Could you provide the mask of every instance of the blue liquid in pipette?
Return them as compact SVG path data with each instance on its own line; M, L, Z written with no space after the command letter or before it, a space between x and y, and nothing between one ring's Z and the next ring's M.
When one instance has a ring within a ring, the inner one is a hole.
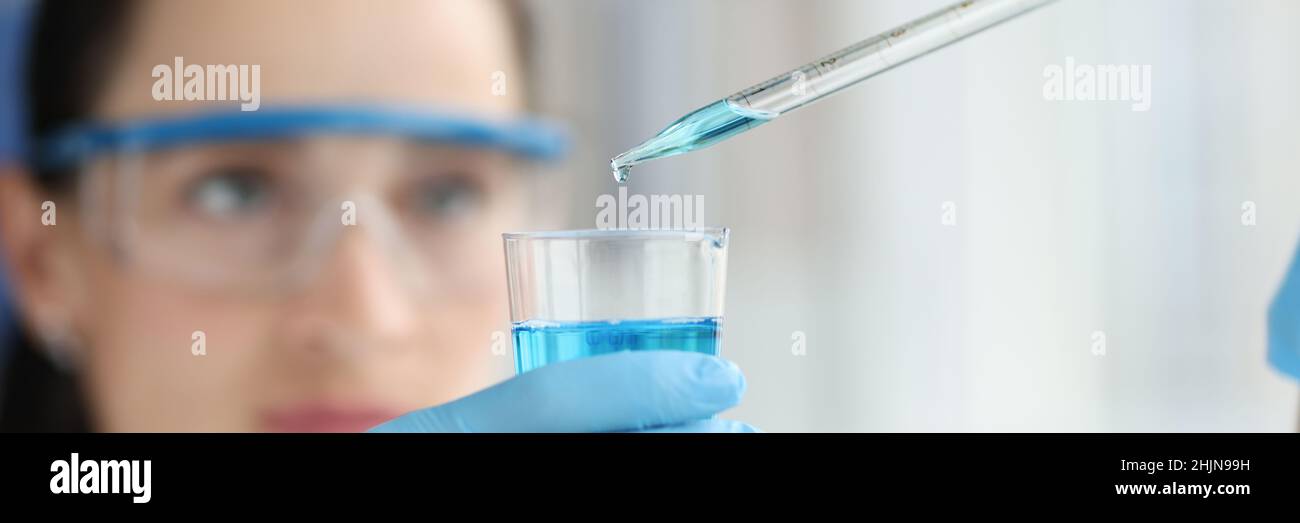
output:
M512 328L516 373L522 373L553 363L623 351L635 351L663 349L688 351L711 355L719 355L721 318L675 318L671 319L630 320L591 322L560 322L528 321L515 323Z
M770 121L774 116L746 110L729 103L724 99L695 111L675 121L655 136L634 148L617 156L610 163L616 180L621 184L626 181L631 166L653 159L676 155L704 148Z

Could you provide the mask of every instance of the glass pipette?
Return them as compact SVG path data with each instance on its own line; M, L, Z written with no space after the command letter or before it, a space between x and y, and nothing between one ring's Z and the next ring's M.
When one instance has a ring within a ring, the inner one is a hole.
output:
M675 121L654 137L612 159L611 164L615 179L621 183L626 181L631 166L650 160L680 154L709 146L767 122L781 115L900 65L1056 0L965 0L879 35L855 44L781 75L741 91L693 112Z

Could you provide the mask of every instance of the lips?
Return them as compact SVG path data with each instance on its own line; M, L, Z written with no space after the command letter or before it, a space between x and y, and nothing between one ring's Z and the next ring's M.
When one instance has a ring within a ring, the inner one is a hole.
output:
M362 432L401 414L388 409L343 407L323 405L311 405L268 412L263 418L264 425L269 432L305 433L310 432Z

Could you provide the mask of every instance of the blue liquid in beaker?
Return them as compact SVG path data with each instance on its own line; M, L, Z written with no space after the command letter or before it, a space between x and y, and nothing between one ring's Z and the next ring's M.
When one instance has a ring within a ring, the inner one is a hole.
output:
M553 363L623 351L654 350L659 349L691 351L715 356L719 354L721 318L672 318L667 319L631 320L589 322L562 322L528 321L515 323L512 328L516 372L521 373Z

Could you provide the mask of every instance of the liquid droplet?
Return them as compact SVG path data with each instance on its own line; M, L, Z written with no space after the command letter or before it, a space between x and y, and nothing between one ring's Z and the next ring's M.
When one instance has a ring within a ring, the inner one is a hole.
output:
M621 165L616 161L611 161L611 167L614 178L617 182L621 184L626 182L630 172L630 166L626 165Z

